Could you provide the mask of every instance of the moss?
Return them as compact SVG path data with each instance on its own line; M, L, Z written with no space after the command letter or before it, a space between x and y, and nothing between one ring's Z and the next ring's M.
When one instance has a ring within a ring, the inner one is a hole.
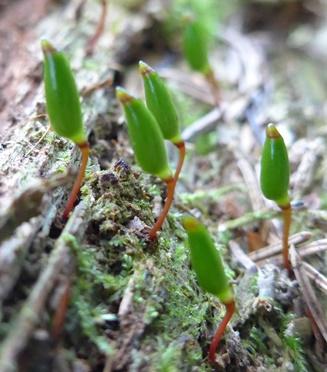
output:
M56 156L55 171L58 173L64 173L68 171L69 165L71 161L71 155L70 151L62 151Z
M160 238L159 248L153 256L153 274L156 279L157 306L151 307L151 311L156 310L151 326L148 330L144 343L145 345L149 344L155 352L150 359L153 370L164 371L180 371L183 365L196 366L206 369L203 363L203 350L207 350L207 321L215 329L224 312L224 308L219 306L217 300L201 291L196 282L195 276L190 268L189 255L188 249L183 242L176 241L166 229Z
M245 322L241 328L242 344L244 348L253 362L258 361L267 368L278 368L280 363L279 358L283 357L283 363L292 363L295 371L308 371L307 363L300 339L297 335L291 334L287 328L291 320L295 318L295 315L286 311L277 303L272 298L270 304L272 307L270 313L260 311L260 306L256 309L252 304L256 302L255 297L257 293L256 280L257 276L252 276L253 282L251 286L251 278L245 276L241 281L242 285L237 288L237 295L239 307L240 320ZM251 288L254 298L242 297L242 291L245 291L245 287Z
M145 364L150 371L183 371L186 365L204 371L210 369L205 360L211 336L224 315L225 310L214 297L207 295L200 290L190 266L188 247L184 245L185 234L179 222L179 213L173 208L156 244L149 244L146 237L147 229L153 222L153 197L162 191L161 183L153 183L153 178L139 173L136 168L115 163L108 171L97 171L87 177L83 192L92 202L90 220L83 245L71 244L77 259L77 272L67 326L72 330L69 334L74 334L73 345L94 365L100 354L117 353L124 345L128 324L138 323L137 337L132 335L129 353L132 360L126 361L127 368L140 368ZM232 325L238 325L242 340L240 344L241 351L230 346L230 341L225 343L232 365L237 362L238 352L245 356L252 364L276 367L277 348L271 346L263 327L254 325L259 315L252 306L258 295L257 275L247 274L241 279L236 291L238 314L234 317ZM291 360L298 357L299 350L293 339L283 336L283 310L276 308L280 313L273 322L265 318L266 326L277 329ZM131 293L130 315L118 316L118 310L127 291ZM218 236L220 243L226 242L233 236L229 230ZM219 198L224 189L208 197ZM228 275L232 278L236 274L227 267ZM224 341L231 339L233 334L226 333ZM223 244L219 247L226 256L227 252ZM198 195L189 198L192 204Z
M157 371L160 372L178 372L178 368L177 366L179 361L181 357L181 346L174 342L173 342L168 346L162 343L160 344L158 348L158 366Z
M232 192L237 191L245 191L241 184L236 184L234 185L230 185L215 189L203 190L195 191L191 193L181 193L179 196L183 204L187 204L193 207L198 207L198 203L202 203L208 201L218 201L225 195Z
M113 349L104 336L98 321L105 316L108 310L105 305L104 297L107 297L107 302L113 293L121 292L126 285L128 279L123 275L115 276L108 274L102 264L102 260L99 259L99 252L93 247L80 246L73 237L67 234L66 240L72 249L77 259L77 273L73 288L71 304L68 316L69 320L66 324L70 327L76 328L74 333L78 334L82 333L80 337L85 337L95 345L100 352L108 355L113 353ZM75 342L79 343L80 339L76 338Z
M305 353L303 348L301 339L293 332L291 332L287 328L292 320L295 319L295 315L292 313L286 313L282 319L281 336L282 341L284 346L287 350L290 356L292 362L296 371L301 372L305 372L309 371L308 365L307 361L305 357Z

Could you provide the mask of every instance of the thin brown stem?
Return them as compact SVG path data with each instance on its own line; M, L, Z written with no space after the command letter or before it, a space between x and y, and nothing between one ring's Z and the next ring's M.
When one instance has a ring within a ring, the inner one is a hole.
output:
M183 141L176 144L174 145L178 148L179 152L179 158L175 173L174 177L175 187L179 178L180 173L182 169L186 153L185 142Z
M167 190L167 195L164 207L158 219L154 225L151 229L149 233L149 239L154 240L158 231L160 230L164 222L173 201L176 185L179 178L180 173L182 169L185 157L186 151L185 146L185 142L183 141L175 144L179 151L179 158L174 177L170 179L166 180Z
M165 181L166 182L167 190L167 195L164 207L158 219L151 229L149 233L149 238L153 241L156 237L157 232L160 230L164 222L173 201L176 182L175 183L175 178L170 178Z
M72 281L68 280L65 284L63 292L60 298L59 303L55 312L52 323L52 330L51 334L53 338L57 343L64 327L65 319L68 307L70 300L71 286L71 282Z
M96 30L94 34L89 40L87 44L86 51L86 55L89 56L93 54L95 46L104 30L105 22L107 15L107 10L108 6L107 4L107 0L101 0L101 5L102 9L99 21Z
M205 75L207 81L209 85L214 101L215 106L219 107L221 98L220 97L220 91L218 82L214 74L214 72L210 67L210 69Z
M90 148L89 150L89 145L86 141L85 143L81 144L78 145L80 149L82 156L79 172L76 179L69 197L64 210L63 217L64 220L67 220L68 217L73 208L82 184L84 179L86 167L88 162Z
M227 326L235 311L235 303L233 299L230 303L225 303L226 311L226 313L222 321L217 329L210 346L208 358L210 363L214 364L216 363L215 358L216 351Z
M289 235L291 223L292 212L290 203L289 203L285 206L283 206L279 205L282 211L283 223L283 232L282 243L283 247L282 251L284 266L288 271L290 274L291 270L291 265L289 259Z

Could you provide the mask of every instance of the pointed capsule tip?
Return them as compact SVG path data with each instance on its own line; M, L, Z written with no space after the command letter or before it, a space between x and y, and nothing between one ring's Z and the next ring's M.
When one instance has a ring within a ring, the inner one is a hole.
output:
M155 70L147 64L145 62L141 61L139 61L139 71L141 75L146 76L153 72L155 72Z
M182 219L182 224L184 228L188 231L192 231L196 230L200 223L199 222L197 219L191 216L184 216Z
M275 126L275 125L271 123L269 124L268 125L266 129L266 135L267 137L272 139L273 138L280 138L281 136L279 132Z
M56 52L56 50L54 46L47 40L43 39L42 41L41 39L41 47L44 54L51 54L55 52Z
M117 98L123 105L128 103L132 101L134 98L134 97L127 93L127 92L124 88L120 87L116 87L116 96Z

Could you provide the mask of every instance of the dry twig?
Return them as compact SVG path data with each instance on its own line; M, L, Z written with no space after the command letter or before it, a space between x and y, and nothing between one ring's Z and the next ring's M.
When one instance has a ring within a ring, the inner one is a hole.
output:
M101 15L100 15L96 30L94 34L88 41L86 49L86 55L90 57L93 53L96 45L104 30L108 7L107 0L101 0Z
M322 239L298 247L298 252L301 257L301 258L305 257L322 252L327 250L327 239ZM279 265L283 262L282 255L277 255L277 256L269 258L271 264ZM265 264L265 260L259 260L261 261L256 261L259 267Z
M325 341L327 342L327 322L323 311L308 277L302 263L302 260L300 256L297 252L293 244L290 247L290 258L294 273L302 291L303 297L307 306Z
M311 265L309 263L305 262L302 263L303 267L306 272L306 273L320 289L326 294L327 294L327 278L323 275Z
M275 255L280 252L281 252L282 248L282 244L283 243L279 242L278 243L270 245L261 249L257 251L249 253L249 257L255 262L260 261L271 257ZM310 232L305 231L295 234L289 238L289 243L292 244L297 245L306 241L310 239L312 235Z

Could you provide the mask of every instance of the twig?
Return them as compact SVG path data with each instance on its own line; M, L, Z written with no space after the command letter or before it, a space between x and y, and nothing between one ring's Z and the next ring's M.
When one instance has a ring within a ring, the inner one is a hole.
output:
M323 275L311 265L309 263L305 262L302 263L302 264L305 271L309 278L312 279L315 284L326 294L327 294L327 278Z
M223 112L221 108L216 108L210 111L210 112L194 122L183 131L182 136L184 140L185 141L189 141L198 135L204 133L208 132L214 128L215 127L218 120L221 119L222 115Z
M242 116L246 106L247 106L250 98L245 96L240 96L228 102L221 102L220 107L212 110L207 114L190 125L182 132L182 136L185 141L191 141L197 136L201 134L206 133L210 131L215 128L217 123L220 119L229 120Z
M43 311L48 297L59 275L65 268L71 264L73 258L70 254L70 249L71 241L67 238L71 235L80 236L84 231L84 226L87 220L85 217L88 211L87 205L82 202L75 208L73 214L57 242L50 256L48 264L40 276L29 295L20 312L12 325L8 335L2 344L0 350L0 372L12 372L15 367L18 354L23 350L38 322Z
M323 311L312 286L306 273L303 267L301 258L295 249L294 245L290 245L290 257L295 276L302 290L303 297L307 306L325 341L327 342L327 323Z
M283 243L279 242L278 243L270 245L259 250L254 252L251 252L248 256L255 262L266 259L282 251L282 244ZM295 234L289 238L289 243L292 244L297 245L306 241L310 239L312 235L310 232L305 231Z
M301 257L305 257L322 252L327 250L327 239L321 239L303 246L299 247L298 248L298 252ZM282 264L283 260L281 255L278 255L278 256L270 258L270 263L277 265ZM259 266L264 265L266 261L262 260L259 260L261 261L256 261L258 265Z
M248 255L246 255L237 242L233 240L229 241L229 246L232 253L237 262L241 264L247 271L256 272L257 270L256 264L250 259Z

